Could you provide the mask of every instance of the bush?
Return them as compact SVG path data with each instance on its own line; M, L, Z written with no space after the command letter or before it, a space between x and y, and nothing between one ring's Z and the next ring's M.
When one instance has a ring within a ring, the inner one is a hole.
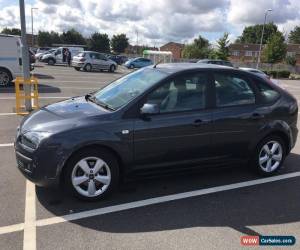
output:
M290 71L286 70L270 70L268 71L264 71L265 73L273 78L289 78L289 77L291 73Z

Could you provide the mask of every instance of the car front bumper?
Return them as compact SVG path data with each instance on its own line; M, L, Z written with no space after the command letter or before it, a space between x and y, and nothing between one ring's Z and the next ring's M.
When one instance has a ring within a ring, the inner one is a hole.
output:
M83 67L84 63L74 62L72 62L72 66L75 67Z
M15 153L16 157L17 167L22 174L29 180L39 186L50 187L57 187L59 184L59 174L58 176L57 171L59 164L59 160L56 156L56 149L41 150L31 151L25 150L24 147L17 142L15 142Z

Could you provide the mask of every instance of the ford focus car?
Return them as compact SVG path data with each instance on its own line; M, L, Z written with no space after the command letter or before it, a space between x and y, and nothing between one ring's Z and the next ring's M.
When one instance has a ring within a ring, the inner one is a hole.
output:
M187 64L164 64L146 67L124 76L94 93L76 97L46 106L32 113L22 121L16 135L15 148L18 168L26 178L40 186L57 186L61 184L71 193L88 201L102 198L114 190L120 179L128 179L143 176L206 167L210 168L236 164L241 167L247 165L257 172L265 176L273 175L279 171L284 160L296 143L298 106L294 97L265 78L238 69L206 64Z

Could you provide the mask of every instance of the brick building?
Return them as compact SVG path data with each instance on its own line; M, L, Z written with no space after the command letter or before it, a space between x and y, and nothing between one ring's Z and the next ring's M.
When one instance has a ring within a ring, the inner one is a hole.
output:
M163 51L171 51L173 54L173 59L180 59L182 56L182 51L184 47L184 44L172 42L170 42L160 47L160 50Z
M229 46L230 56L230 60L233 62L256 62L258 57L260 44L232 44ZM287 47L287 56L295 56L296 60L297 60L297 64L300 64L300 44L288 44ZM263 44L262 51L264 47L264 45Z

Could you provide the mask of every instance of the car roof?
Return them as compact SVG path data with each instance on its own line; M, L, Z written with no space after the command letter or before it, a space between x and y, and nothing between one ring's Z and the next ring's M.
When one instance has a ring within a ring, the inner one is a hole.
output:
M241 72L241 70L235 69L231 67L220 65L211 64L191 63L167 63L165 64L158 64L156 67L156 68L169 74L171 74L179 72L188 70L205 69L221 69L228 70L232 71L232 70L236 71ZM148 68L153 68L153 64L152 66L148 66Z
M230 61L218 59L201 59L197 61L200 62L228 62Z

